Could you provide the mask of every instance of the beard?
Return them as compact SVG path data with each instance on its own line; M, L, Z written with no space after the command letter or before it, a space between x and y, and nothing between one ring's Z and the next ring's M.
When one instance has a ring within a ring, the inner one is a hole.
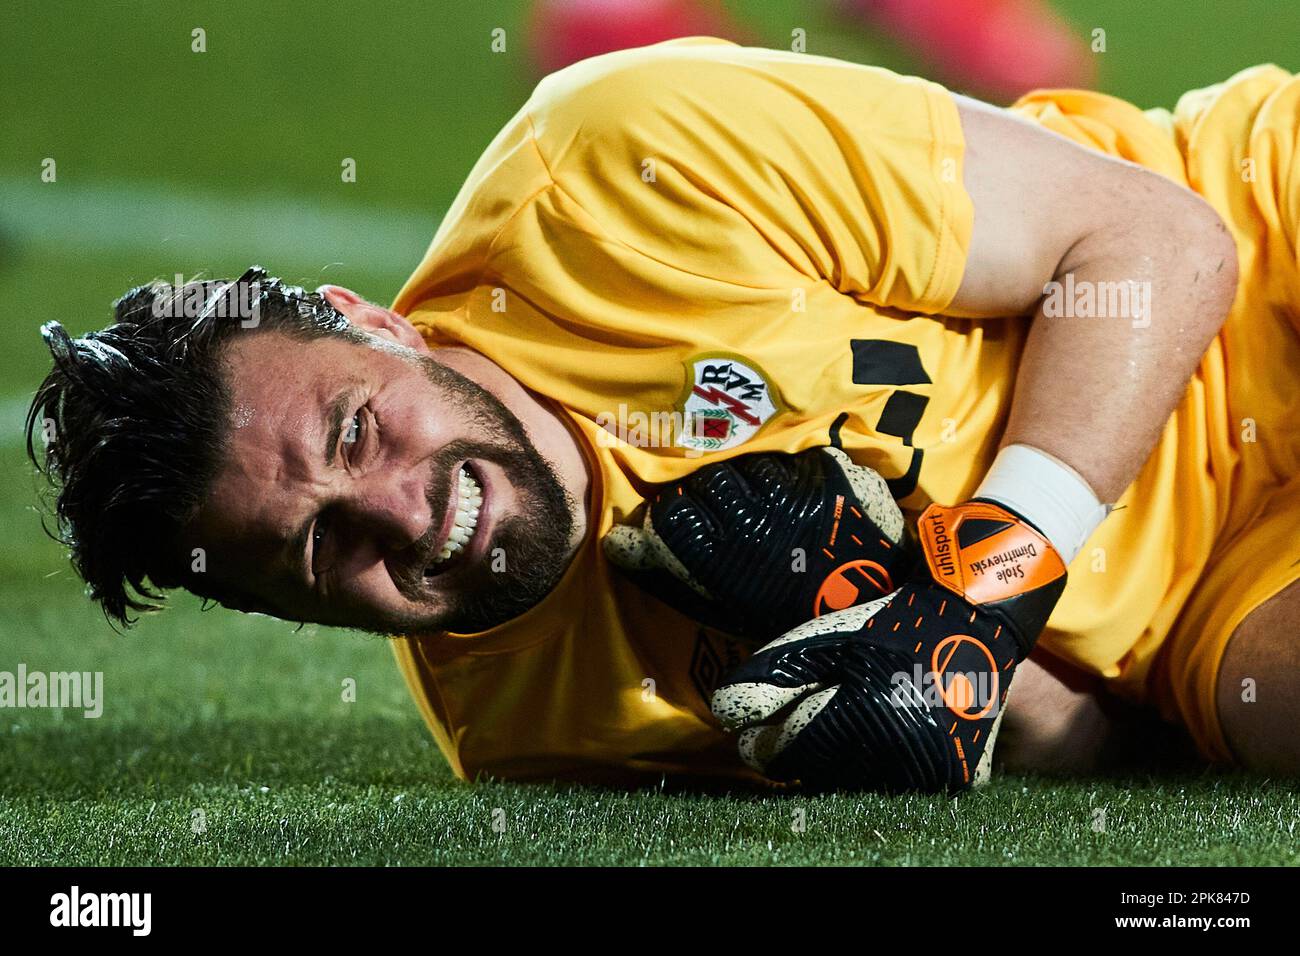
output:
M432 458L432 479L426 493L433 516L446 514L449 490L446 477L459 460L489 461L504 470L519 499L519 513L498 519L483 558L472 564L460 564L445 573L442 604L435 617L411 614L370 629L389 635L441 631L472 633L498 626L532 608L553 590L567 568L576 504L552 467L533 446L522 423L500 400L471 380L423 355L416 359L441 399L469 411L476 437L449 442ZM433 524L392 572L398 591L414 605L429 601L424 571L434 562L442 545Z

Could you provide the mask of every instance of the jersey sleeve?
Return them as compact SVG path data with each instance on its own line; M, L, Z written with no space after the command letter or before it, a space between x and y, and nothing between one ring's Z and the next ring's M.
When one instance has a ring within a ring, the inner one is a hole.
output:
M1242 280L1300 329L1300 127L1300 78L1275 66L1263 65L1244 70L1223 83L1183 95L1174 113L1179 139L1188 145L1188 175L1198 192L1215 206L1238 242Z
M737 46L719 40L692 38L586 60L543 81L527 107L541 157L557 187L585 213L585 227L685 272L754 287L773 288L804 280L823 281L864 303L918 313L939 313L948 306L961 283L974 213L962 183L963 139L955 102L941 86L882 70L809 55Z

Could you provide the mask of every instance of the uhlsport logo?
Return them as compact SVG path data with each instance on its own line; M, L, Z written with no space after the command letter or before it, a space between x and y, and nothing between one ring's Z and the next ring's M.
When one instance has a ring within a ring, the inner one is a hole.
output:
M699 451L719 451L735 447L750 439L777 410L777 401L765 376L750 364L730 356L700 356L686 362L689 387L682 402L683 424L677 443L681 446Z

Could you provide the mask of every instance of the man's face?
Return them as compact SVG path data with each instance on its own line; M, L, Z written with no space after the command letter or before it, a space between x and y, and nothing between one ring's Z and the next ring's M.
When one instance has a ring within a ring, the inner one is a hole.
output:
M537 603L557 582L570 556L575 506L550 465L532 446L520 421L493 394L424 353L372 337L364 345L335 337L303 342L268 330L238 337L225 351L225 371L233 406L226 460L194 525L191 546L206 548L208 574L215 575L221 592L245 596L239 603L285 617L391 633L482 630L506 621Z

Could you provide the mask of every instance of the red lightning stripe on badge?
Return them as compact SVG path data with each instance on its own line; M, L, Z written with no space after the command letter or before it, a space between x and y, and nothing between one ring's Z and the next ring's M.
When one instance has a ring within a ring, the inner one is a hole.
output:
M761 420L749 412L749 406L713 385L706 390L697 385L692 387L695 394L715 405L722 404L726 405L736 417L753 426L758 426L762 424Z

